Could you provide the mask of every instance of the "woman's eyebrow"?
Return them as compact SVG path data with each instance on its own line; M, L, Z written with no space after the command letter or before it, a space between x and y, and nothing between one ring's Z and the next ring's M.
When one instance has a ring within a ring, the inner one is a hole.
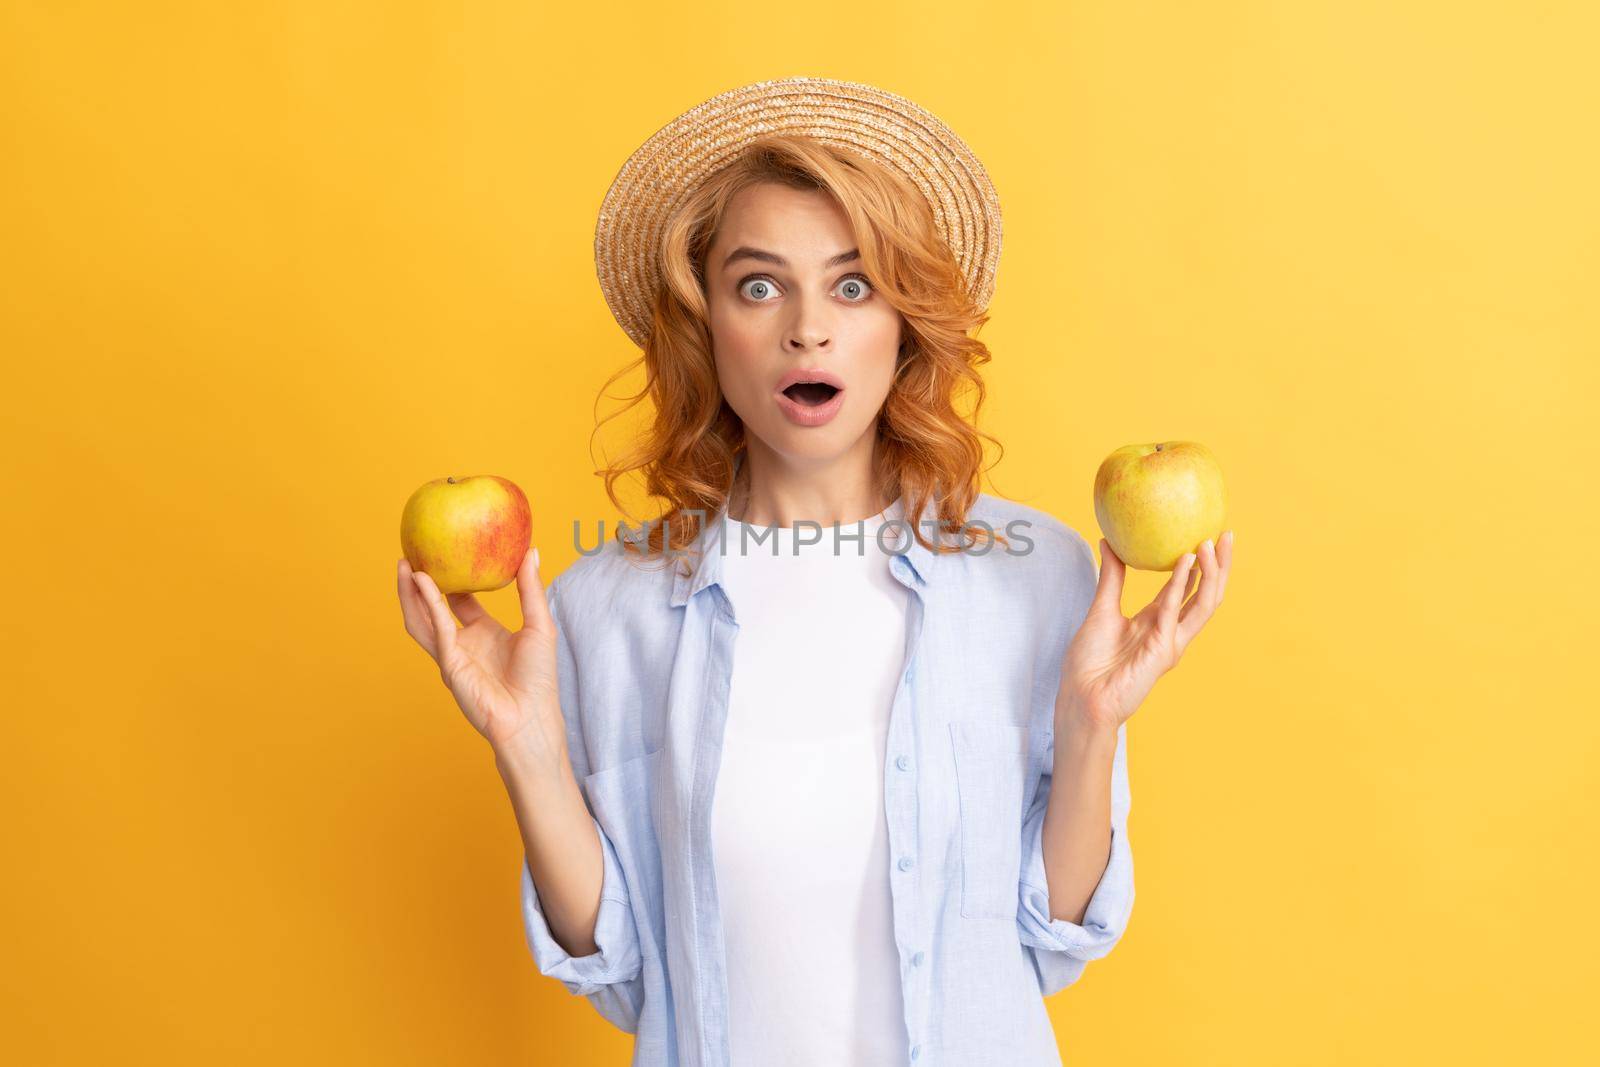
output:
M724 270L738 259L751 259L773 264L777 266L786 268L790 265L787 260L777 254L748 246L741 246L730 253L723 265ZM844 263L859 259L859 249L853 249L834 255L822 265L825 270Z

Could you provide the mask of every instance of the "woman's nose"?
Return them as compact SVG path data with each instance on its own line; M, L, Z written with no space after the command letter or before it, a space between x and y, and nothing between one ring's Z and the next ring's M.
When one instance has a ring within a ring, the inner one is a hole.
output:
M833 333L830 316L830 306L825 298L819 298L808 292L802 292L796 296L790 308L793 317L788 326L786 347L793 352L827 346Z
M825 331L816 330L796 331L791 333L788 344L791 350L800 351L816 348L825 347L829 342Z
M798 351L825 346L829 343L832 332L823 312L814 308L802 308L796 313L795 320L788 329L788 346L791 350Z

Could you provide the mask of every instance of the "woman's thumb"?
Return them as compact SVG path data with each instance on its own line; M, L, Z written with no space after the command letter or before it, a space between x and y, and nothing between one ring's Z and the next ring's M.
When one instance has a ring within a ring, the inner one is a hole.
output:
M524 627L536 621L541 625L548 625L551 620L545 592L539 572L539 553L537 547L530 547L523 560L517 575L517 585Z
M1097 587L1091 606L1091 610L1103 610L1111 607L1120 614L1125 567L1120 558L1110 546L1107 540L1102 537L1099 542L1101 550L1101 559Z

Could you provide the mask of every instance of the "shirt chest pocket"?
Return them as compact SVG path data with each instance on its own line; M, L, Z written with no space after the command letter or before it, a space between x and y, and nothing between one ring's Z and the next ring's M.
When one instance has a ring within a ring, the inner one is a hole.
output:
M1013 920L1018 916L1021 867L1021 831L1027 800L1037 781L1030 768L1028 728L1005 723L954 721L949 724L959 806L959 830L961 861L961 913L965 918Z
M623 872L636 923L641 935L641 956L660 958L664 935L661 858L654 825L655 800L663 749L592 773L584 779L583 788L595 818L611 842Z

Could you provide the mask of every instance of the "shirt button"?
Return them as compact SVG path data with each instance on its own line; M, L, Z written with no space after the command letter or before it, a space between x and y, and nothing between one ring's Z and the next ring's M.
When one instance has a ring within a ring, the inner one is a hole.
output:
M910 1059L915 1060L920 1056L920 1045L914 1045L910 1052Z
M904 856L899 859L898 866L901 871L907 871L911 869L914 861L909 856Z
M911 957L911 962L913 966L920 966L924 959L924 954L922 951L918 951Z
M904 755L897 756L895 763L897 768L903 771L907 770L909 768L910 762L908 757Z

